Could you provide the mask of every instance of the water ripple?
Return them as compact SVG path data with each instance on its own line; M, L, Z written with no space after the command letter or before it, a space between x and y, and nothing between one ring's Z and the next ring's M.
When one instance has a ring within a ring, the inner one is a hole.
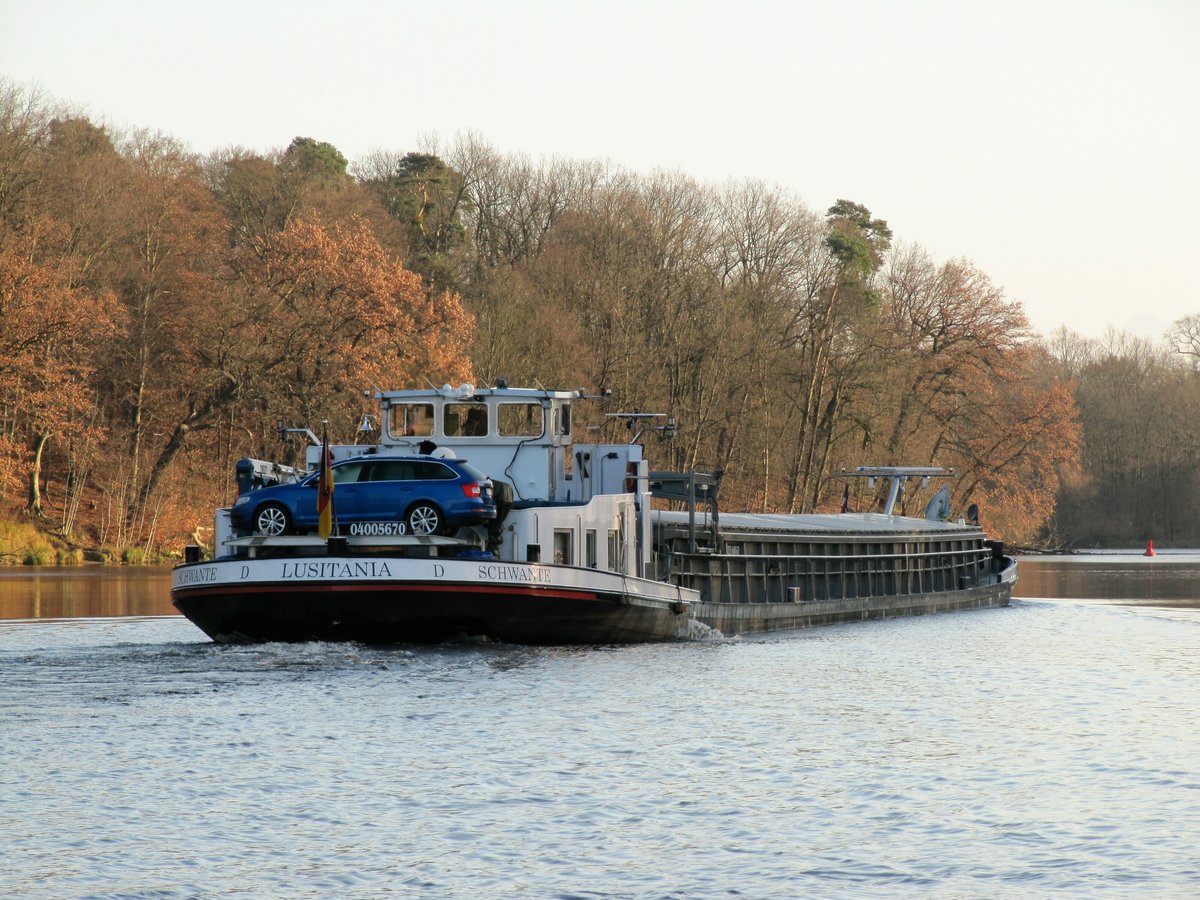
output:
M222 647L198 640L188 623L173 618L0 625L0 831L5 837L0 895L25 897L416 896L610 897L993 896L1199 894L1200 772L1190 739L1200 727L1200 631L1192 623L1101 607L1021 602L1011 609L829 628L780 637L593 650L482 645L408 649L319 644Z

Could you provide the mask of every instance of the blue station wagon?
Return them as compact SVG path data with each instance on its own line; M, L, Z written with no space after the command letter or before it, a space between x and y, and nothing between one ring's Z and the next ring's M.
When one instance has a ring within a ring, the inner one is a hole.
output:
M385 457L370 455L341 461L332 466L334 519L341 534L435 534L449 532L460 526L479 524L494 520L497 514L492 481L461 459L417 456ZM272 536L313 531L317 528L318 475L314 473L300 482L257 489L240 495L231 510L232 524L239 532Z

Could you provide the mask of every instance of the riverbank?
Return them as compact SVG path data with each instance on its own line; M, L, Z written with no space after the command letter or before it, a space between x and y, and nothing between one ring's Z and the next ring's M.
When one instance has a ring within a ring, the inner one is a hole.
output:
M138 547L117 548L113 547L88 548L75 545L57 536L44 532L32 524L0 522L0 567L25 566L76 566L91 563L102 565L160 565L176 561L179 557L158 552L150 552Z

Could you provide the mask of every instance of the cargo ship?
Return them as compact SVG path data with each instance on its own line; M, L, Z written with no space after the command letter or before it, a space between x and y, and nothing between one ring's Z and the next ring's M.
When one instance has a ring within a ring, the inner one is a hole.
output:
M719 509L720 478L713 473L651 470L640 438L671 433L675 424L665 416L614 412L633 432L625 444L575 441L573 407L606 398L577 390L510 387L501 381L495 387L460 386L379 392L378 438L367 444L329 445L311 433L303 469L250 458L237 463L238 498L233 507L217 510L212 556L193 545L172 575L172 603L217 642L350 641L380 644L482 639L521 644L617 644L779 631L833 623L1008 605L1017 567L998 541L989 540L972 515L951 517L948 488L935 492L922 517L895 514L906 488L953 476L947 469L917 467L862 467L839 474L890 486L877 511L812 514L727 513ZM442 467L485 505L472 520L457 521L443 510L446 484L434 484ZM312 527L324 469L329 474L330 530Z

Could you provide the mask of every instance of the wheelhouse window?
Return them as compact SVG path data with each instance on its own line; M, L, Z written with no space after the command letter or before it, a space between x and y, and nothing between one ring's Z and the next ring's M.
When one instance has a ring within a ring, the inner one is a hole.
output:
M553 426L554 434L560 436L569 438L571 435L571 408L570 403L565 402L554 409L553 416Z
M445 405L443 429L446 436L453 437L479 437L488 435L488 411L487 406L481 403L449 403Z
M503 402L497 406L499 436L533 438L543 436L543 410L541 404L536 402Z
M620 551L619 532L615 529L609 529L607 533L607 564L610 571L623 571L624 566Z
M573 532L569 530L556 529L553 536L554 544L554 563L561 565L574 565L573 542Z
M389 428L392 435L399 436L407 436L424 437L434 434L434 407L432 403L415 402L393 404L390 408L390 419Z

